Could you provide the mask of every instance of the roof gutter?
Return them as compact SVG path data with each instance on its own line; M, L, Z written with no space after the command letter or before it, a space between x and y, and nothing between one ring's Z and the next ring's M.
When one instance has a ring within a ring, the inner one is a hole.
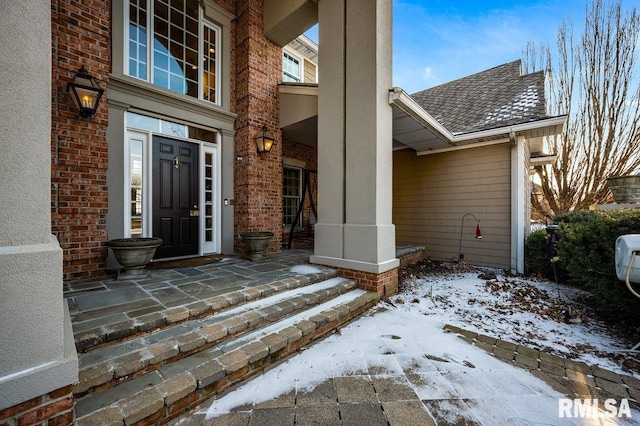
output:
M454 136L453 142L462 142L470 140L504 135L505 136L510 137L510 133L515 133L515 134L538 129L542 127L549 127L563 125L566 123L567 115L561 116L530 122L481 131L462 134Z

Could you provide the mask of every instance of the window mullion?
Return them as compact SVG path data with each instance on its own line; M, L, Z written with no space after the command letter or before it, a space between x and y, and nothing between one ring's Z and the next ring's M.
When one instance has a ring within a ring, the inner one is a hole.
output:
M154 82L154 34L155 30L154 23L155 9L154 0L147 0L147 65L147 70L148 80L149 84Z
M198 99L204 100L204 94L205 90L204 83L204 66L205 50L204 46L205 42L204 32L204 26L202 5L199 6L198 29L198 72Z
M131 38L131 26L130 9L130 5L129 1L124 2L123 18L123 28L124 32L123 41L123 67L125 75L131 75L130 64L130 51L129 47Z
M208 21L203 3L190 0L186 3L151 0L139 0L138 4L131 0L125 0L123 15L125 20L124 37L126 43L123 47L125 62L123 69L126 74L175 92L220 105L222 101L221 72L222 47L220 43L222 36L222 28L212 21ZM174 35L176 29L183 34ZM142 17L142 12L146 12L146 17ZM145 54L141 56L144 48Z

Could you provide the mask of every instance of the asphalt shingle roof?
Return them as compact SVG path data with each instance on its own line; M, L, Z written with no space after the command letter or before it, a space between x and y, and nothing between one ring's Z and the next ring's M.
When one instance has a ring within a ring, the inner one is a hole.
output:
M421 107L437 120L454 135L525 123L547 118L544 91L544 75L542 71L521 76L521 61L519 60L416 93L411 95Z

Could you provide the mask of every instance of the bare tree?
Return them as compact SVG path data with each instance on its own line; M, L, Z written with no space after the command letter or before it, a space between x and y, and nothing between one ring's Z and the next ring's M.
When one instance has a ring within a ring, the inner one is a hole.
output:
M532 195L532 208L541 215L554 215L575 210L586 209L591 205L608 201L611 197L606 181L608 177L637 173L640 167L640 63L637 50L640 39L640 17L635 8L624 14L621 1L604 4L602 0L593 0L587 10L583 32L578 42L574 42L572 23L566 20L560 27L557 36L557 58L553 58L551 50L548 46L530 43L525 50L523 63L526 72L544 70L547 77L547 108L550 115L568 114L568 123L562 135L549 139L549 153L557 155L555 164L535 168L543 197Z

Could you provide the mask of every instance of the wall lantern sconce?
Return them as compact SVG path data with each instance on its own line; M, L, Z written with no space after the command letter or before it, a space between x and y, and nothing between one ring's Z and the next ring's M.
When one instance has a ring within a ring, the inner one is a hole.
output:
M459 264L464 258L464 254L462 254L461 249L463 231L464 223L464 219L468 216L469 216L473 217L476 221L477 225L476 224L475 237L477 239L482 239L482 235L481 230L479 225L480 221L475 215L469 213L464 215L463 216L461 222L460 236L458 256L456 260Z
M96 112L99 102L104 90L100 88L97 81L94 79L82 65L81 67L77 72L72 81L68 83L67 90L79 110L80 116L86 118L93 116Z
M262 134L255 138L256 145L258 154L266 153L270 151L274 143L274 139L266 135L267 127L263 125L262 129Z

